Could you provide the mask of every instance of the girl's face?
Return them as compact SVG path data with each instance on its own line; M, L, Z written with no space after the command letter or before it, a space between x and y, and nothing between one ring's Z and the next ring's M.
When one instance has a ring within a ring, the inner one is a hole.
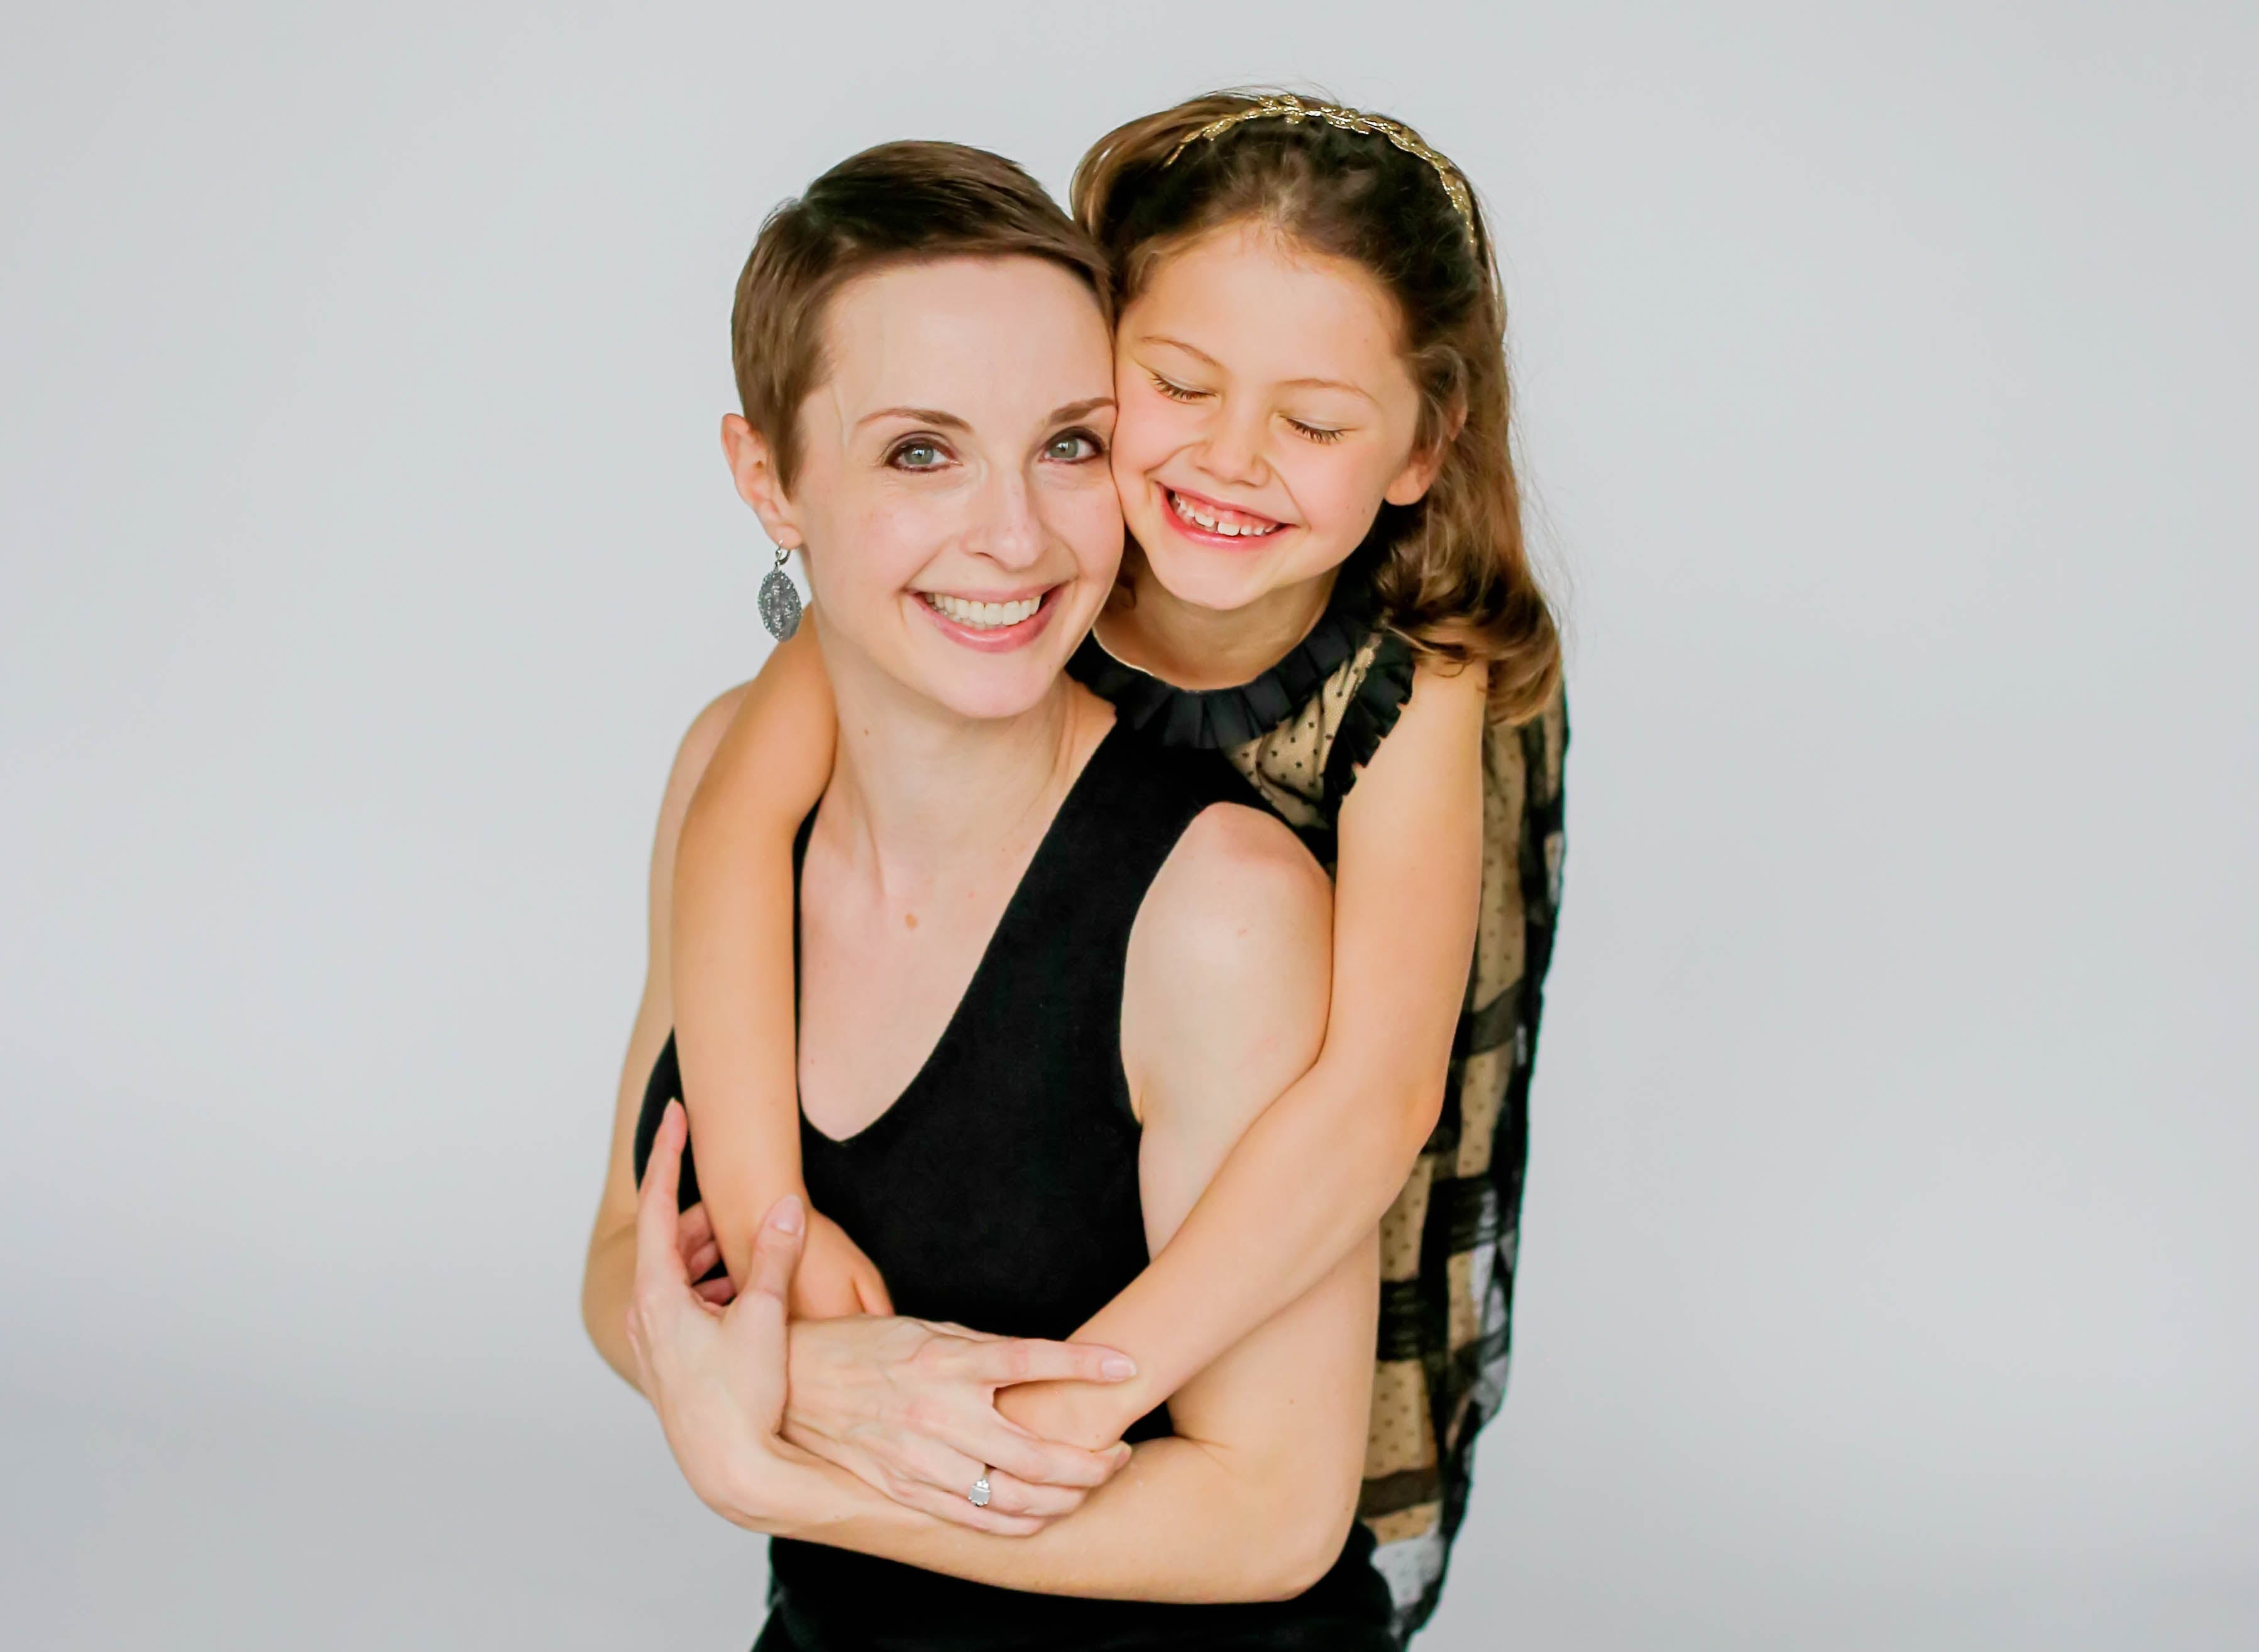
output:
M1361 544L1384 501L1408 505L1426 492L1441 455L1414 452L1421 397L1402 357L1400 314L1392 296L1360 266L1297 247L1265 227L1251 223L1227 226L1163 259L1121 320L1115 352L1118 409L1112 466L1125 519L1160 584L1179 600L1218 611L1243 609L1271 593L1328 574Z
M1122 550L1122 519L1105 459L1114 418L1109 343L1102 316L1087 287L1047 260L1009 257L952 260L886 268L847 283L826 308L828 377L799 409L802 458L788 495L774 485L759 438L736 419L729 438L740 485L780 544L804 545L827 659L857 656L912 692L970 718L1012 716L1037 706L1051 689L1112 585Z

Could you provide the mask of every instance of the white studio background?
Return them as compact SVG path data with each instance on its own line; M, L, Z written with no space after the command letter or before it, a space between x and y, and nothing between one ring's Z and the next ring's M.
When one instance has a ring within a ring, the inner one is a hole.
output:
M834 159L891 136L950 136L1015 154L1060 189L1082 145L1117 121L1214 84L1291 79L1410 118L1484 189L1507 253L1528 468L1573 622L1569 890L1540 1065L1514 1375L1429 1648L2218 1647L2259 1641L2259 1274L2254 604L2259 27L2234 5L1139 4L25 7L0 76L0 1024L7 1125L0 1170L0 1580L11 1647L742 1647L759 1619L760 1548L696 1506L642 1409L584 1344L574 1293L641 958L645 853L671 745L699 704L756 666L761 545L718 460L730 283L763 213Z

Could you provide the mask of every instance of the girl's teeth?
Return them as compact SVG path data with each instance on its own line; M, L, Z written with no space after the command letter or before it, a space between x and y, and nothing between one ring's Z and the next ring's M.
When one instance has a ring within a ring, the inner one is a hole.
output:
M1251 523L1229 523L1194 505L1181 495L1171 492L1169 495L1172 506L1181 517L1207 530L1228 537L1260 537L1275 530L1279 523L1259 526Z
M1041 606L1042 597L1037 596L1003 603L975 602L938 593L923 593L923 599L935 609L959 623L973 629L999 629L1019 623L1032 616Z

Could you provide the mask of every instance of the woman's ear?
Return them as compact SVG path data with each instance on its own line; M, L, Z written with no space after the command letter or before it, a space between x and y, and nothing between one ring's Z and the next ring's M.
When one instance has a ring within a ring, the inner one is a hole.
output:
M1392 505L1407 506L1418 502L1432 486L1450 446L1465 424L1466 409L1463 401L1453 406L1436 440L1429 446L1415 448L1404 466L1384 491L1384 499Z
M798 549L804 542L793 507L777 474L773 452L766 438L754 430L742 415L733 413L724 416L721 428L722 445L738 493L759 517L772 541L784 549Z

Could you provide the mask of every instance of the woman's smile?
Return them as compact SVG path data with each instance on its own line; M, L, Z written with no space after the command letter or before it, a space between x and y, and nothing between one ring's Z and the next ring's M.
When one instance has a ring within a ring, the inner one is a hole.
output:
M1011 652L1030 644L1046 629L1056 607L1052 599L1064 587L1055 585L1028 594L977 596L933 591L914 592L918 606L944 637L966 647L990 652Z

